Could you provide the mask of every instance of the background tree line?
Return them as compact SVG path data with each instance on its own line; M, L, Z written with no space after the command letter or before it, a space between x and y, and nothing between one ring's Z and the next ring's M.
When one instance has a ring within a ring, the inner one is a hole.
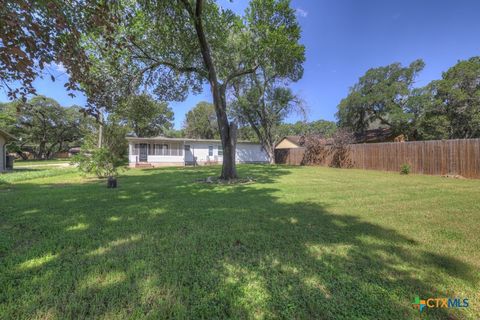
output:
M99 144L100 127L102 131L102 141L109 149L113 153L123 160L127 154L127 146L125 138L128 134L134 134L138 136L156 136L172 132L174 116L172 109L164 102L157 102L146 95L128 96L113 113L104 113L100 119L92 116L79 106L63 107L54 99L42 96L38 96L26 101L17 100L13 102L0 104L0 127L13 135L18 139L8 146L8 151L13 152L25 159L30 156L36 159L50 159L60 152L68 152L70 148L82 146L86 149L92 149Z
M480 57L473 57L467 60L461 61L442 74L442 78L431 82L425 87L414 88L415 79L425 66L423 60L416 60L406 67L398 63L368 70L351 89L347 97L342 100L338 106L337 118L339 126L350 130L356 133L362 133L366 130L380 127L391 129L394 134L398 135L403 134L410 140L459 139L480 137Z
M8 131L18 139L8 146L9 152L15 152L21 157L25 159L30 155L37 159L48 159L54 156L58 152L68 151L72 147L81 145L84 135L91 129L93 122L83 116L81 112L82 108L75 106L65 108L53 99L42 96L37 96L26 102L18 101L0 104L0 127Z

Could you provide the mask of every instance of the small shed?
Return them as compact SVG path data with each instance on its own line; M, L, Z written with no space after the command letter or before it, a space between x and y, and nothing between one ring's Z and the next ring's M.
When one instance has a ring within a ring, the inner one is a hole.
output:
M285 137L281 139L279 143L275 146L275 149L289 149L302 148L301 141L301 137L303 136L285 136Z
M11 135L5 131L0 129L0 172L3 172L7 170L7 166L6 147L7 143L12 140L16 139Z

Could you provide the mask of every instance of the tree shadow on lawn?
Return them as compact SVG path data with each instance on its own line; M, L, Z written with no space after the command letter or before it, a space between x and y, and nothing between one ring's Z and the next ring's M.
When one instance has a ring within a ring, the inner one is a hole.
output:
M292 171L276 167L248 167L243 174L257 177L257 184L231 186L200 184L192 181L211 175L218 169L169 169L138 171L138 175L121 177L121 189L108 191L101 182L63 185L47 196L44 189L35 185L22 185L22 191L0 195L2 201L21 201L22 193L28 192L30 200L7 206L11 211L1 213L0 259L1 263L0 318L95 318L99 317L114 318L149 317L154 318L252 318L349 319L355 318L402 319L418 316L418 311L412 309L411 302L415 295L422 297L444 297L443 288L447 274L464 286L479 283L471 267L455 258L422 250L417 243L393 230L363 221L357 217L330 213L326 204L307 202L287 203L278 197L278 185L273 183ZM454 319L466 316L450 309L431 309L421 318Z

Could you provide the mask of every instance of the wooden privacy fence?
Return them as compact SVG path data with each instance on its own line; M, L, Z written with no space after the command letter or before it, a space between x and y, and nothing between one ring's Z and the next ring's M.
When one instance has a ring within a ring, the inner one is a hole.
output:
M437 175L455 174L470 178L480 178L480 139L462 139L460 140L442 140L407 142L356 144L349 145L348 157L353 168L392 171L399 172L402 165L406 164L410 165L412 173L422 174ZM275 158L277 163L293 165L301 165L305 151L304 147L295 149L281 149L275 150ZM325 146L325 156L320 165L331 166L333 156L329 146Z

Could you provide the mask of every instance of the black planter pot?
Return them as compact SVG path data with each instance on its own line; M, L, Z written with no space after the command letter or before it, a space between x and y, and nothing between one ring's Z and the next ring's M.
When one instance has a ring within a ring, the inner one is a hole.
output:
M110 176L112 177L108 177L107 184L107 188L117 188L117 179L118 178Z

